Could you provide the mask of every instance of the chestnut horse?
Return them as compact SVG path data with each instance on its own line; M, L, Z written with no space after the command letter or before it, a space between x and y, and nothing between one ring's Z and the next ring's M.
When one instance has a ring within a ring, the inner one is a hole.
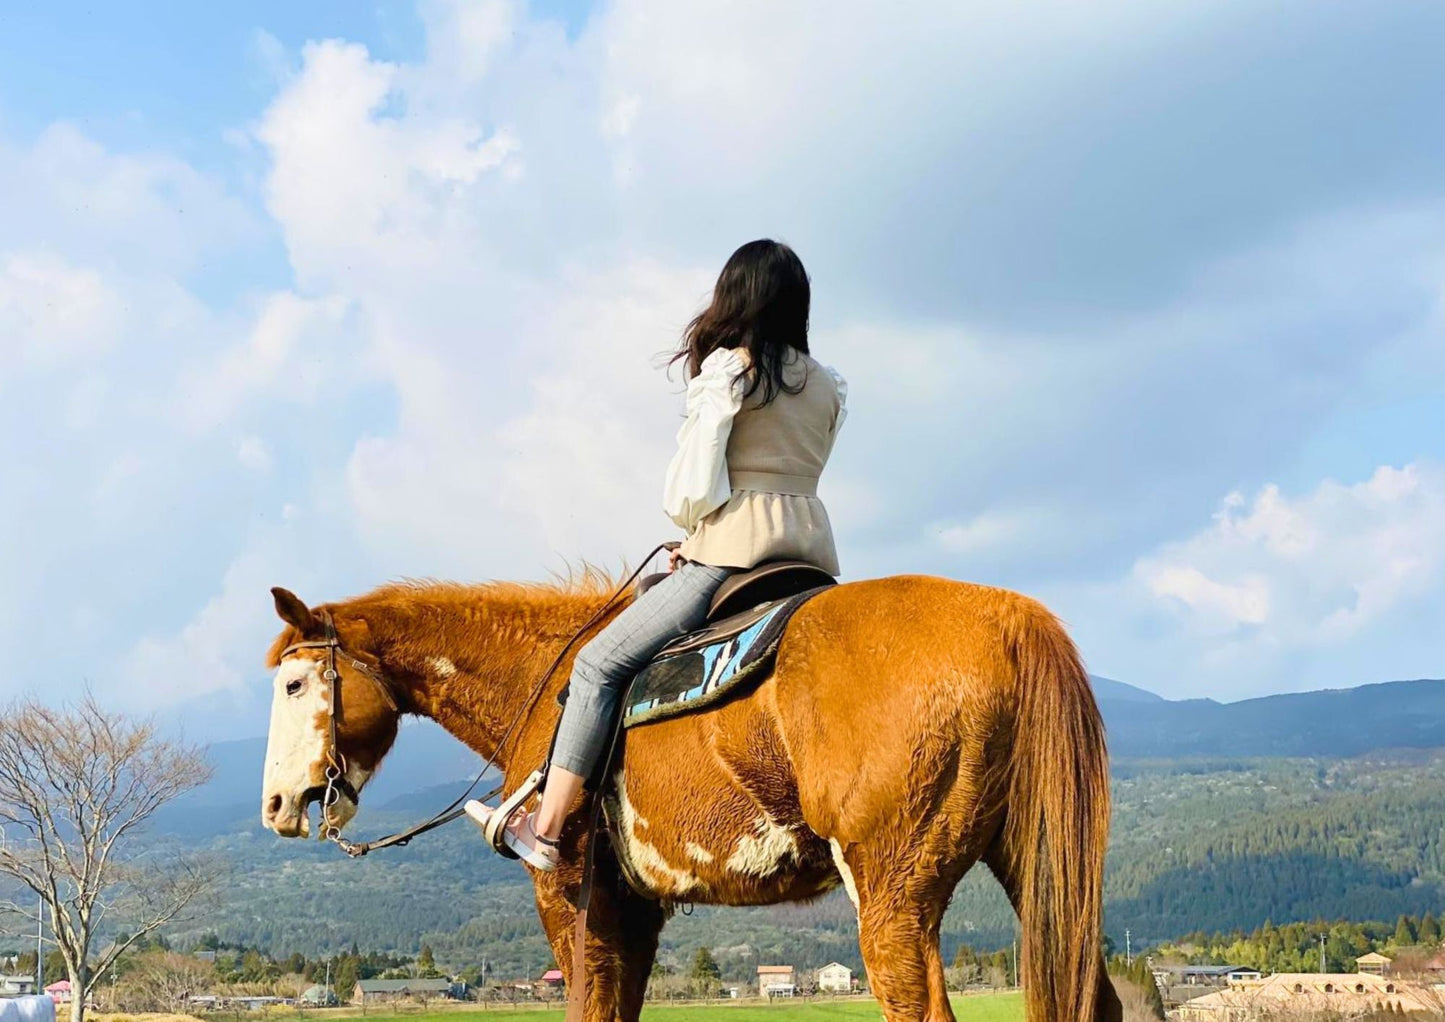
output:
M813 898L842 884L854 904L868 981L888 1020L952 1021L938 939L941 919L958 880L981 859L1001 882L1022 922L1022 975L1029 1022L1119 1020L1120 1004L1102 968L1101 892L1110 803L1103 727L1087 676L1064 628L1043 606L1016 593L930 577L897 577L838 585L807 602L790 621L771 674L751 691L713 709L629 730L614 778L621 808L614 832L645 891L624 884L609 841L600 842L586 953L588 1022L637 1021L662 927L675 904L762 905ZM556 698L571 665L567 658L535 702L528 695L567 643L608 601L602 579L575 584L396 584L313 610L286 590L272 590L285 628L270 650L269 665L277 669L263 793L263 823L282 837L309 833L309 806L322 795L332 742L345 768L322 826L343 827L355 813L354 801L390 747L403 712L428 717L503 770L509 791L543 761L559 714ZM563 836L564 868L533 875L538 911L559 965L569 977L585 813L576 812ZM338 641L336 692L326 677L328 620ZM497 755L503 733L519 719L514 739Z

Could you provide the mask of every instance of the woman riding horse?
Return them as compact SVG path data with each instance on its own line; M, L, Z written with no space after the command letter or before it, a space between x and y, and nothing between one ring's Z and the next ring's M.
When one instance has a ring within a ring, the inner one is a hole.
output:
M665 481L664 509L688 537L669 557L670 574L632 603L577 653L539 808L530 814L519 807L505 825L501 840L524 861L543 872L557 868L560 836L569 810L604 754L622 695L632 678L670 641L703 625L713 595L730 574L780 557L811 562L834 576L839 570L830 524L816 488L845 415L846 383L836 371L815 361L809 353L810 284L802 262L789 246L768 239L747 243L731 255L718 278L710 306L690 323L673 361L684 361L688 376L687 413ZM471 800L465 809L483 831L496 810Z
M690 376L687 417L667 484L667 509L690 533L667 580L635 600L594 576L568 584L402 583L313 608L285 589L272 590L284 628L267 656L276 671L263 785L262 822L279 836L310 833L309 808L320 802L321 835L338 842L407 714L431 718L501 770L513 806L556 738L551 775L536 815L477 813L531 862L538 912L554 954L584 1006L586 1022L638 1022L663 927L676 904L765 905L809 900L841 886L853 903L869 985L889 1022L953 1022L939 936L945 909L963 874L982 861L1001 882L1021 921L1020 964L1029 1022L1119 1022L1122 1008L1102 965L1102 896L1110 796L1103 726L1082 661L1060 622L1042 605L1017 593L933 576L897 576L835 585L804 602L789 619L765 676L712 707L634 728L604 783L609 809L605 835L564 816L600 756L622 686L665 640L697 625L723 576L767 558L795 557L837 571L827 516L812 493L843 418L843 382L807 355L808 281L796 256L780 244L755 241L728 261L709 309L690 325L682 353ZM569 666L572 690L559 731L557 701ZM599 879L586 895L589 854Z

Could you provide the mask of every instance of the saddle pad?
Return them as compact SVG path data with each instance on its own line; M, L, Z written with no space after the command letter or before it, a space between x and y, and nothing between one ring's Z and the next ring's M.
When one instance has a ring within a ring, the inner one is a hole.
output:
M628 728L698 711L740 692L766 675L790 617L807 599L832 586L824 586L781 599L747 613L753 620L738 632L700 646L685 637L672 645L684 647L682 652L664 651L635 677L626 699L622 726ZM713 628L725 632L725 621Z

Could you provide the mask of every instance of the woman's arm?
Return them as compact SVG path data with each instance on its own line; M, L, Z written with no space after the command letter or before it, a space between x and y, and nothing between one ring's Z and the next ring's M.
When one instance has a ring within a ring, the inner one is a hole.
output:
M687 390L687 417L677 436L678 448L667 470L664 491L664 510L675 523L691 535L702 519L729 499L731 490L726 461L726 449L734 418L741 406L744 385L739 378L745 367L743 357L731 349L719 349L704 359L698 375L689 382Z
M838 397L839 407L832 428L830 436L830 454L832 443L836 441L837 435L847 417L847 382L838 371L831 366L822 366L834 381Z

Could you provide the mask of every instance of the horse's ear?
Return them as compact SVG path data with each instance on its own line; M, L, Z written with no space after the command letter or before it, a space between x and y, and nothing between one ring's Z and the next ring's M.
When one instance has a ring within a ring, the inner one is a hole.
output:
M302 634L309 634L317 628L317 620L305 603L287 589L275 586L271 590L274 600L277 613L282 620L293 626Z

